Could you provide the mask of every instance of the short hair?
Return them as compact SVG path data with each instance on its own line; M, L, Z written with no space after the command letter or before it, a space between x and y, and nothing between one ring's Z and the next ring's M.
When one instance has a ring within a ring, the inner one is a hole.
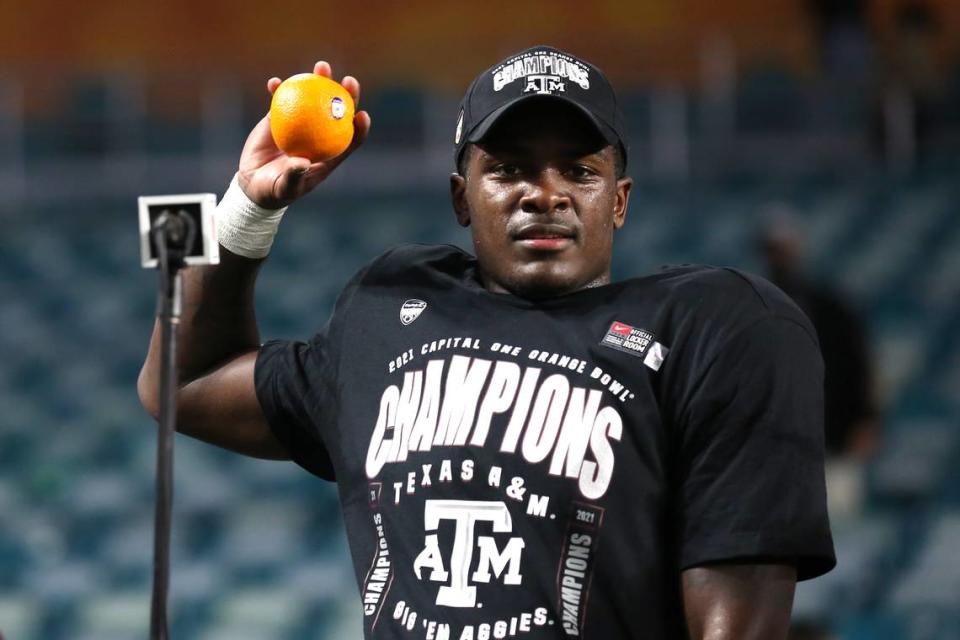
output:
M467 142L462 149L458 157L456 166L457 172L460 176L466 177L466 171L476 143ZM615 176L617 180L621 179L626 176L626 164L622 146L613 144Z

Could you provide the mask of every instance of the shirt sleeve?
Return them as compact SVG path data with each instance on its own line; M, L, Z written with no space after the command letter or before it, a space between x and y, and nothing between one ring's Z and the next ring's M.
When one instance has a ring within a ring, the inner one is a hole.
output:
M255 366L255 387L260 406L273 433L286 449L292 460L315 475L327 480L335 481L335 475L324 435L331 432L330 426L336 409L333 356L328 338L329 325L309 342L282 340L271 340L262 345Z
M836 564L827 513L823 463L824 449L823 364L817 342L807 326L784 316L765 315L731 337L692 381L678 420L680 426L678 527L681 569L716 562L743 561L784 562L795 564L801 581L827 572Z
M331 453L336 451L338 445L337 416L339 409L338 376L342 327L351 302L370 267L370 264L355 275L341 293L328 323L308 341L270 340L260 347L255 366L255 385L258 401L271 430L287 450L292 460L315 475L332 482L336 479Z

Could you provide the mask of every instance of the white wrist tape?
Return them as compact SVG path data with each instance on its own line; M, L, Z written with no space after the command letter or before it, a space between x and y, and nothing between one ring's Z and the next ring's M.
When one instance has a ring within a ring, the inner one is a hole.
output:
M249 199L241 188L236 174L216 209L215 218L219 243L231 252L244 257L255 259L264 258L269 252L280 223L287 207L274 210L261 207Z

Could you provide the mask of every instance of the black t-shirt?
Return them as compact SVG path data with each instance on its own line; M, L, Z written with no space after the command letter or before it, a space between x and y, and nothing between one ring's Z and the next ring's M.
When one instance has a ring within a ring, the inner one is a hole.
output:
M296 462L321 478L336 479L369 638L482 640L490 638L685 638L679 577L683 569L711 562L749 559L795 563L801 580L827 572L835 563L825 506L823 470L823 367L814 330L795 304L765 280L731 269L687 265L538 302L485 290L477 279L475 258L453 246L405 245L386 252L357 274L341 294L329 323L308 342L272 341L262 346L256 367L256 393L271 427Z

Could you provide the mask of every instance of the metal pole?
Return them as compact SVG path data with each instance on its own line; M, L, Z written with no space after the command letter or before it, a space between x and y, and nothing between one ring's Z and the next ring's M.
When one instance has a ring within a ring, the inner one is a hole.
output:
M178 213L171 215L161 215L152 231L156 246L160 272L160 289L158 297L158 315L161 325L161 356L160 407L157 456L154 547L153 588L151 607L150 640L169 640L167 607L169 584L169 567L173 482L173 441L176 428L176 396L178 388L176 357L176 336L180 318L182 301L182 270L186 248L190 246L195 229L188 215Z

